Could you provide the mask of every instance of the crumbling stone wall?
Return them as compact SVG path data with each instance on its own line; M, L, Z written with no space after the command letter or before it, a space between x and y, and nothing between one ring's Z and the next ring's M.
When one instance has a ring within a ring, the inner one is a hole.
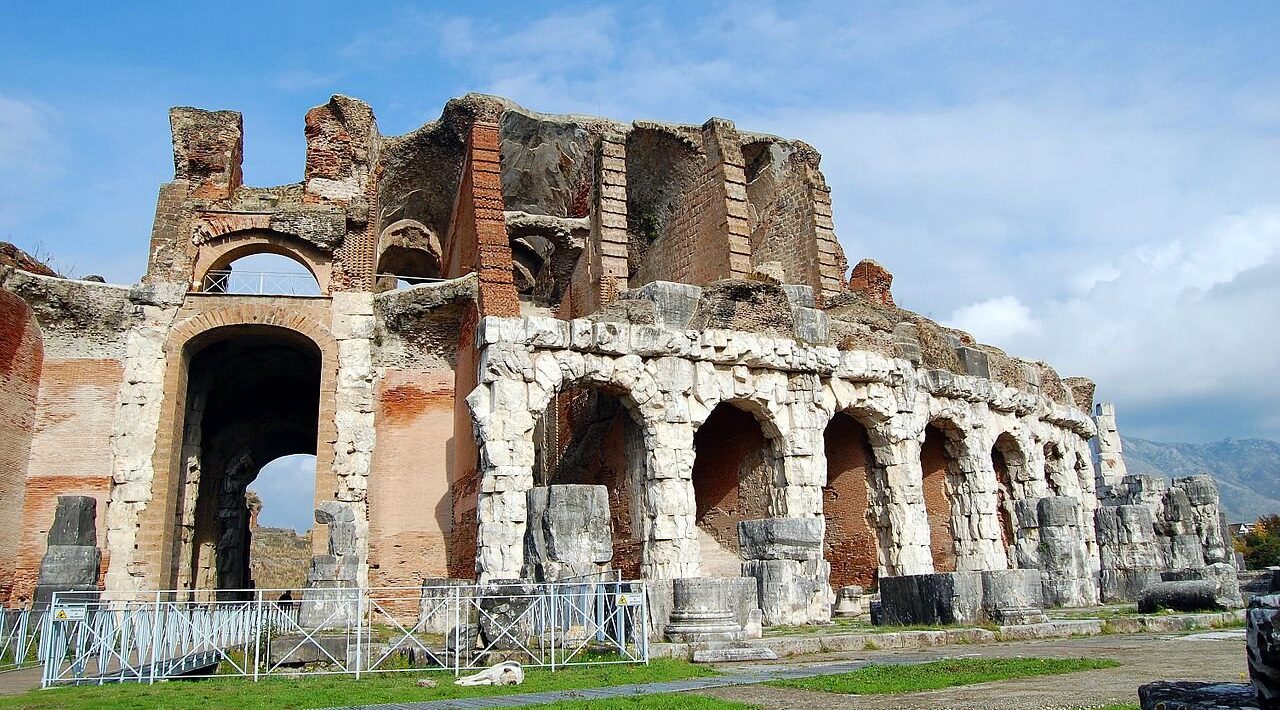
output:
M927 423L947 414L957 422L962 436L975 438L969 444L959 468L984 481L973 489L992 501L966 512L965 527L972 532L962 557L970 568L1002 568L1006 565L995 510L995 474L990 461L989 431L1013 429L1032 432L1073 452L1084 448L1093 426L1084 414L1039 395L1032 395L982 379L919 371L905 361L738 331L691 331L610 321L488 318L481 322L480 386L468 396L481 446L484 483L480 495L477 569L482 578L516 574L519 560L509 555L503 541L522 535L524 512L519 494L532 483L532 451L520 443L532 436L535 416L558 388L585 382L619 391L643 422L645 447L642 571L649 577L691 576L698 573L692 451L693 431L722 400L748 401L776 429L783 444L781 470L768 505L771 517L821 517L826 468L821 436L834 412L852 409L878 412L876 461L885 467L886 490L875 496L873 516L880 534L882 572L932 570L924 511L919 449ZM972 398L987 404L974 408Z

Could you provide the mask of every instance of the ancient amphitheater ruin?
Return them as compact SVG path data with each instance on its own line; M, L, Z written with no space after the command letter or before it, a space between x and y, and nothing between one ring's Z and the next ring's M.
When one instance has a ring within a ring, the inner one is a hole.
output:
M670 598L673 579L742 579L765 624L825 621L841 588L888 589L905 579L917 597L931 584L990 586L1007 569L1036 586L1030 607L1087 605L1132 597L1168 569L1219 567L1231 557L1211 479L1165 481L1125 475L1112 409L1094 403L1093 383L1009 354L894 305L889 272L871 260L849 269L833 229L831 199L815 150L803 142L741 131L722 118L697 126L534 113L501 98L470 94L447 103L440 119L403 136L382 136L368 104L339 95L305 114L306 164L299 183L272 187L242 185L242 122L237 112L177 108L171 114L175 176L160 188L145 277L133 286L61 278L29 262L0 267L0 596L14 606L32 603L39 587L72 588L58 571L92 563L88 581L110 597L148 589L195 597L251 587L247 487L265 464L285 454L314 454L317 519L310 584L406 587L431 579L554 579L612 569ZM228 287L237 259L260 253L282 254L307 268L318 295L240 292ZM93 536L71 541L52 524L61 495L65 509L88 519ZM1027 612L1016 602L995 613Z

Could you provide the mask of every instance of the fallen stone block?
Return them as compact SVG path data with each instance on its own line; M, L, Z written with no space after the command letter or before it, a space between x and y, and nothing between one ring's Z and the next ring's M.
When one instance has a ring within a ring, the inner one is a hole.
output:
M1138 693L1142 710L1223 710L1227 709L1256 710L1260 707L1252 686L1248 684L1204 682L1158 681L1140 686Z
M1138 601L1138 612L1143 613L1152 613L1162 609L1177 611L1196 611L1228 609L1234 601L1220 596L1218 585L1208 580L1186 580L1182 581L1163 581L1150 585L1140 595Z
M983 618L983 589L982 574L977 572L943 573L883 577L879 579L882 622L887 625L939 625L977 622Z

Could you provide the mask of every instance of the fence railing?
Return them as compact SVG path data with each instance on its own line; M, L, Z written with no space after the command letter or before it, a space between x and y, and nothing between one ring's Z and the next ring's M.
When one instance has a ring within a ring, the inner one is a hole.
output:
M91 602L54 600L51 613L44 614L39 656L43 668L42 685L156 681L177 677L238 676L256 679L281 674L361 674L446 669L456 674L506 660L553 669L570 665L648 663L648 608L643 582L586 579L567 583L535 584L515 581L486 584L453 584L415 588L342 588L305 590L299 599L281 598L279 590L248 590L229 597L237 601L179 601L180 592L155 592L129 600Z
M0 671L12 670L34 665L39 662L38 649L41 637L42 612L34 612L29 609L1 609L0 614Z
M265 272L230 270L212 270L205 275L201 291L207 293L313 296L321 295L318 283L314 277L307 273L289 272Z

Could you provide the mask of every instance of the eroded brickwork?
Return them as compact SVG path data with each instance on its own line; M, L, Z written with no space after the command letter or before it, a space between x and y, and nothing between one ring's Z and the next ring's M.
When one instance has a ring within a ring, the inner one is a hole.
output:
M0 530L20 530L25 496L27 467L35 425L36 402L43 358L43 342L31 309L23 300L8 291L0 289ZM19 547L19 537L15 534L0 536L0 600L8 599L13 582Z
M831 564L831 585L836 588L853 584L874 589L879 570L878 543L875 530L870 523L869 479L874 457L865 427L848 415L838 414L829 423L824 433L824 451L827 463L827 482L823 490L823 512L825 520L824 555Z

